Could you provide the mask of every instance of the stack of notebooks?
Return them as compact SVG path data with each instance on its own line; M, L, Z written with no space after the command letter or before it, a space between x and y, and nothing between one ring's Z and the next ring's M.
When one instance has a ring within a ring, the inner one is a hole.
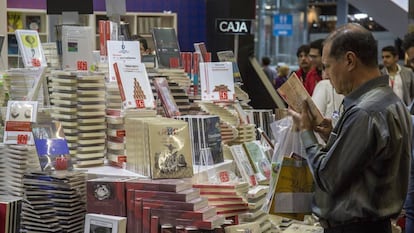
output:
M76 159L76 166L90 166L103 164L106 132L105 113L105 83L104 76L100 74L74 73L61 72L53 74L52 81L53 92L51 96L51 101L54 105L52 117L61 121L68 144L71 156Z
M65 172L52 174L44 172L32 172L26 174L24 178L25 194L22 207L22 219L21 226L22 232L82 232L84 227L86 186L86 177L84 173L70 172Z
M192 226L196 229L202 229L211 230L224 224L224 217L217 214L216 207L210 206L206 198L200 196L200 190L192 187L191 179L167 179L163 180L137 179L126 182L127 196L127 218L129 219L127 228L129 232L137 232L141 233L148 232L158 232L159 226L168 227L171 229L179 229Z
M246 195L247 200L249 209L246 213L239 215L239 219L240 223L256 222L260 224L261 232L271 232L272 225L268 217L268 214L264 212L261 208L265 202L266 195L269 190L269 186L258 185L258 186L251 188Z
M246 182L238 182L236 183L230 183L210 184L206 183L194 184L192 188L196 188L200 189L200 195L208 199L208 205L215 206L217 210L217 214L223 215L227 218L232 218L236 217L241 214L248 212L249 208L248 203L246 199L246 195L249 190L249 184Z
M0 232L10 233L20 232L21 213L22 203L22 199L17 197L5 195L0 195Z
M38 157L34 146L20 145L8 145L0 144L0 167L2 172L0 175L0 193L19 197L23 196L24 188L22 181L24 175L27 171L34 170L40 170L40 166Z
M190 138L189 134L188 123L183 121L164 117L150 118L147 117L143 118L125 118L126 137L127 169L142 175L151 177L155 179L166 178L179 178L192 177L193 173L191 146Z
M192 147L193 164L200 165L211 165L220 163L224 161L221 140L220 118L218 116L206 115L184 115L186 116L177 117L177 119L185 120L189 123L190 135ZM202 158L201 151L206 148L210 148L211 154L211 158Z

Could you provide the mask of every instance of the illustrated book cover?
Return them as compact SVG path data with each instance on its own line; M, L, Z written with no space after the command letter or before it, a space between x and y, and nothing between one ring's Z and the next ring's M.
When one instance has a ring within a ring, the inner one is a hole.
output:
M83 71L87 71L92 69L94 63L93 54L93 44L94 36L92 27L86 26L68 26L66 25L62 27L62 68L68 70Z
M200 63L200 69L201 99L204 101L231 101L235 100L235 93L233 75L232 62L208 62L206 63Z
M20 29L15 31L17 42L19 49L25 68L38 67L42 67L40 66L47 67L47 62L43 50L38 32L39 31L33 30L22 30Z
M139 49L140 47L138 41L121 41L109 40L105 43L107 43L107 48L109 68L109 82L116 82L117 80L115 75L113 63L117 63L137 64L141 63L141 57Z
M180 49L176 32L174 28L153 28L152 32L153 34L154 44L158 62L158 66L164 68L177 68L181 67L181 60Z

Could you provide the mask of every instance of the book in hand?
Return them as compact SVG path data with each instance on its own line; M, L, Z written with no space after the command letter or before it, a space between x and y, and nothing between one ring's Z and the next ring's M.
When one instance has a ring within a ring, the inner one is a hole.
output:
M86 214L85 219L85 224L84 233L96 232L115 233L126 233L126 224L127 220L126 217L113 216L109 215L95 214Z
M320 124L325 119L313 101L311 97L304 87L295 73L293 72L285 83L281 87L276 90L280 95L293 110L300 113L303 109L303 104L305 100L308 105L310 113L311 113L316 123L316 124Z
M43 50L39 36L38 32L35 30L19 30L21 29L15 31L15 33L20 52L22 56L23 63L26 68L35 67L46 67L47 65L46 59Z

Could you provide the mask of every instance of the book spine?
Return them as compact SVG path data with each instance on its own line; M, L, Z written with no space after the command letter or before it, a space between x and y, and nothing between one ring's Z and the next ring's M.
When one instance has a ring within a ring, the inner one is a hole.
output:
M150 232L153 233L158 233L160 232L159 227L159 217L157 216L151 216L151 221Z
M143 229L143 212L142 203L142 199L138 198L136 198L135 201L135 210L134 208L135 213L135 217L134 221L135 223L134 225L135 231L130 231L132 232L141 233Z
M135 209L134 190L128 189L130 190L127 190L126 200L127 204L127 219L130 221L127 221L127 231L130 232L135 232L133 231L134 227L134 223L138 220L134 218L135 216ZM134 221L131 220L134 219Z
M112 65L114 66L114 70L115 74L119 89L122 101L124 102L126 99L126 98L125 94L124 89L121 78L118 65L119 64L115 63Z
M142 231L143 233L147 233L150 232L151 226L151 209L148 207L143 207L142 214Z
M105 20L99 20L99 33L100 51L100 55L103 56L107 56L106 38L106 25Z

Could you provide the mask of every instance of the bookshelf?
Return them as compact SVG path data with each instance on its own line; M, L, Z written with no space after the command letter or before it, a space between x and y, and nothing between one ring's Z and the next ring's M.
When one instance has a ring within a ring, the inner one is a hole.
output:
M14 30L19 29L29 29L38 30L40 39L42 43L51 42L55 42L50 40L55 37L50 35L51 28L49 23L53 23L46 13L46 10L40 9L7 8L7 14L6 29L7 33L6 40L4 45L7 56L5 63L8 68L23 67L23 64L19 61L17 41L16 40ZM121 16L122 21L128 23L131 35L138 34L147 39L148 46L153 49L154 47L151 31L151 27L174 27L177 31L177 14L169 12L129 12L125 15ZM80 25L92 26L96 33L95 49L99 49L99 30L98 23L100 19L104 20L108 19L105 11L96 11L93 15L80 15ZM60 24L60 17L57 23Z

